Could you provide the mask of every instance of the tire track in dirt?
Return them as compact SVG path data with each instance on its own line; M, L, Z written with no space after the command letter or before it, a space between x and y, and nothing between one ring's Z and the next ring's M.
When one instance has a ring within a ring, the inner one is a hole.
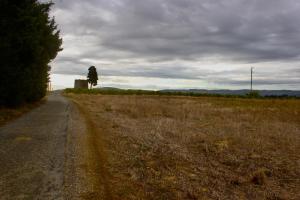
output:
M108 200L112 200L113 198L109 181L108 171L105 166L105 163L107 163L107 157L104 151L104 142L103 137L100 130L96 126L93 122L90 116L83 106L81 106L77 101L73 100L72 101L77 107L80 113L84 118L86 126L87 147L88 155L86 158L87 160L87 171L89 171L89 177L87 177L88 181L92 184L93 191L83 195L83 199L95 199L101 197Z

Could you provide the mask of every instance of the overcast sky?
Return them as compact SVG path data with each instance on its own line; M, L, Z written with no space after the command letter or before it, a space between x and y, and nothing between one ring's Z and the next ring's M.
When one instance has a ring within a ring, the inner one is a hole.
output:
M55 4L51 12L59 26L63 40L63 50L52 63L52 70L51 74L53 85L64 87L69 87L73 85L73 79L86 76L88 67L92 65L96 66L99 74L101 86L110 86L128 88L158 89L167 88L177 88L234 89L249 88L250 67L254 67L254 83L256 89L300 89L300 0L150 0L54 0Z

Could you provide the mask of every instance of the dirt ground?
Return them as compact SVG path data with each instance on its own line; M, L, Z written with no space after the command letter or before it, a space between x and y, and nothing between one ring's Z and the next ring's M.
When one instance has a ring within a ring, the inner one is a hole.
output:
M46 101L46 97L38 102L25 104L25 105L15 108L0 107L0 127L4 125L9 122L10 122L18 118L24 114L25 114L35 108L45 103Z
M111 199L107 187L108 185L104 178L106 173L103 167L104 159L101 157L103 150L99 148L100 141L98 141L99 137L94 134L95 129L91 126L86 126L89 124L89 116L81 114L77 106L61 96L61 91L55 91L48 95L43 103L38 103L14 109L0 109L0 200L54 200ZM5 122L5 125L1 126L1 122Z
M105 184L108 192L106 196L112 199L300 199L300 100L260 100L202 97L198 98L186 97L148 96L88 95L68 94L67 96L77 102L89 119L87 125L93 133L93 145L99 145L101 149L99 160L102 164L97 169L105 172L105 181L95 182L95 184Z
M59 92L54 92L47 97L43 104L31 110L14 120L0 127L0 200L20 200L54 199L59 200L64 199L64 173L65 157L69 157L65 152L65 148L69 117L69 101L61 96ZM23 112L18 109L12 113Z

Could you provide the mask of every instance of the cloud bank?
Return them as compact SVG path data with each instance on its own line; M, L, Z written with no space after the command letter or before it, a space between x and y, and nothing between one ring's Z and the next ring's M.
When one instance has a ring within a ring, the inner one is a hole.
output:
M273 88L300 89L300 4L299 0L225 0L134 0L89 0L85 1L75 0L56 0L52 12L59 26L64 41L63 50L53 64L52 74L85 75L89 65L95 65L102 76L159 78L166 79L201 80L209 84L234 86L238 85L242 88L248 85L249 66L254 66L257 84L266 87L271 84Z

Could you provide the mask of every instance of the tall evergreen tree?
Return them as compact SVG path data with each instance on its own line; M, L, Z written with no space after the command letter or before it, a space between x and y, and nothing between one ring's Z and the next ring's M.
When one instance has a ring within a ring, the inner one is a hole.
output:
M97 85L98 77L97 71L95 66L91 66L90 68L89 66L88 72L89 70L87 77L87 79L90 84L90 88L92 88L92 86L96 86Z
M42 3L37 0L1 0L0 3L0 105L9 105L13 106L38 100L45 96L46 92L47 84L49 80L49 72L50 68L49 64L56 56L62 43L54 19L49 17L49 13L52 3Z

